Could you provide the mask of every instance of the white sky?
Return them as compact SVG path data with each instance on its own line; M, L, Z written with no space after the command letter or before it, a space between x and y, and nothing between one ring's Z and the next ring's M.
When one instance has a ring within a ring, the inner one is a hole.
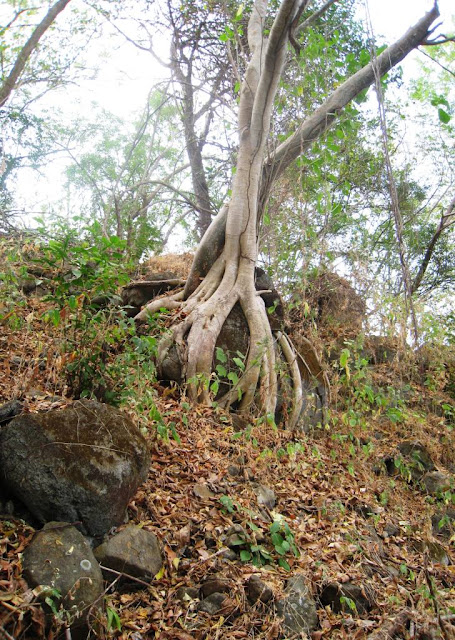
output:
M119 46L117 50L96 50L100 71L96 80L86 82L83 86L73 87L69 90L62 90L49 94L37 106L45 110L47 106L60 108L70 118L72 114L89 115L92 108L92 102L96 102L105 109L125 118L134 117L143 107L150 89L156 81L165 77L166 71L155 62L151 55L136 49L132 44L118 40ZM368 0L373 29L379 41L383 35L387 42L391 42L401 35L427 11L433 6L433 0ZM34 213L41 208L47 209L46 204L62 197L63 194L59 187L63 182L61 163L54 163L49 165L44 176L37 178L32 171L22 171L17 191L25 208L29 210L32 202ZM454 33L454 24L451 18L455 11L454 0L439 0L439 6L443 25L439 31ZM420 54L414 52L402 64L405 74L405 81L412 75L416 68L416 59ZM359 17L365 17L365 11L360 1ZM166 56L167 43L163 43L161 55Z

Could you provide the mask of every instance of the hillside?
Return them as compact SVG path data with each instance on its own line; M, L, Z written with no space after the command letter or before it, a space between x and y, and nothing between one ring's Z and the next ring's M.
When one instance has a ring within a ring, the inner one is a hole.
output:
M153 327L137 329L120 311L117 303L91 315L96 287L81 293L47 288L47 278L57 283L62 271L32 276L24 270L40 252L31 242L20 249L13 243L2 242L2 301L0 309L0 406L13 400L20 402L24 413L43 412L70 405L91 379L91 395L103 402L118 404L142 430L150 447L150 471L127 508L129 521L158 536L164 557L164 567L150 584L142 579L116 575L106 582L103 612L91 620L84 637L114 638L217 639L307 637L304 625L300 629L288 620L295 608L289 598L289 580L301 575L318 612L311 638L429 639L455 637L454 543L455 403L451 390L447 350L426 349L426 357L417 358L410 349L382 350L382 357L370 357L360 338L337 331L338 352L324 363L332 387L328 421L304 430L286 431L265 417L248 420L214 407L191 406L182 389L157 382L152 360L158 334L164 330L172 314L162 314ZM47 627L36 589L30 589L22 577L22 554L41 527L14 497L1 498L0 638L58 638L58 617ZM316 337L322 345L330 333L330 325L320 326ZM37 289L25 283L34 277ZM175 262L166 268L175 272Z

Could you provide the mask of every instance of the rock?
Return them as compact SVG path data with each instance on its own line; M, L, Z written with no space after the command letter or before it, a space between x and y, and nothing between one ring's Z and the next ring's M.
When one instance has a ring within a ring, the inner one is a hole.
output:
M392 523L387 523L384 528L384 533L385 537L393 537L399 535L400 531L400 529L396 524Z
M236 553L233 549L229 548L222 554L223 559L226 561L235 562L238 558L238 557Z
M411 473L414 480L418 480L426 471L433 471L435 467L429 452L426 446L417 441L403 441L398 448L402 455L409 459L411 469Z
M202 483L196 483L193 489L195 496L204 500L210 499L215 497L215 495L206 484Z
M145 480L149 465L148 447L143 437L130 418L118 410L94 401L81 400L66 408L33 414L24 414L15 418L0 431L0 469L5 486L27 506L40 523L57 519L69 522L81 522L81 531L97 538L123 522L127 505L139 485Z
M140 309L140 307L157 296L178 286L180 279L175 273L167 271L165 272L154 272L146 274L146 280L134 282L124 287L121 293L121 298L124 305Z
M235 465L230 465L227 470L229 475L233 477L236 477L241 475L241 470L239 466Z
M267 507L269 509L273 509L276 504L276 496L274 491L270 488L263 485L259 485L255 490L257 498L258 505Z
M177 599L183 602L188 602L191 600L197 599L199 596L199 589L192 587L187 586L183 586L178 588L175 594Z
M432 526L434 535L439 535L446 538L451 538L455 531L455 509L448 509L443 512L436 512L432 517Z
M427 540L421 541L415 541L413 544L415 550L419 552L428 554L428 558L433 562L447 566L451 563L450 558L447 553L443 546L439 543L435 541Z
M205 599L206 598L214 593L228 593L230 590L230 584L228 580L222 576L218 575L213 575L206 580L203 584L201 588L201 593Z
M250 578L247 584L247 592L248 598L251 603L255 603L259 601L263 603L269 602L273 597L273 590L264 582L261 579L257 574L253 574Z
M104 589L101 571L88 542L78 530L67 523L51 522L44 526L43 530L37 533L30 544L25 550L23 556L23 576L32 589L42 584L57 591L61 596L49 593L49 589L41 591L41 598L51 597L57 608L64 611L63 619L71 626L77 626L84 625L87 614L95 602L102 606Z
M94 553L100 564L113 570L143 579L152 579L161 569L163 562L159 542L155 534L133 525L129 525L109 540L96 548ZM112 574L106 571L106 579L112 578Z
M248 541L249 537L242 526L239 524L235 524L229 527L223 539L223 543L228 547L237 550Z
M0 429L9 422L16 416L22 412L23 408L23 404L17 400L12 400L0 406Z
M226 594L222 593L213 593L210 595L199 604L198 609L211 615L215 615L223 609L223 605L226 598Z
M283 617L283 625L287 633L298 634L307 634L316 629L318 622L318 618L315 603L311 596L303 576L298 575L289 580L286 590L288 595L276 603L276 609L278 616Z
M441 472L437 471L430 471L421 478L420 482L425 491L429 494L433 495L437 495L442 493L450 489L453 483L451 477Z
M356 612L361 615L366 613L371 610L372 606L371 600L367 596L363 588L350 582L343 583L345 584L331 583L323 587L320 596L320 601L323 606L330 606L333 612L338 613L343 612ZM355 604L355 611L353 607Z

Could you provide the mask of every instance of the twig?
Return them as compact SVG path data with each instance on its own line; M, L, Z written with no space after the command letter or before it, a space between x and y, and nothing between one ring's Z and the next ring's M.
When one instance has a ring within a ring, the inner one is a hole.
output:
M114 574L120 577L124 577L134 581L148 588L150 587L150 583L145 582L145 581L124 572L120 572L100 564L101 569Z

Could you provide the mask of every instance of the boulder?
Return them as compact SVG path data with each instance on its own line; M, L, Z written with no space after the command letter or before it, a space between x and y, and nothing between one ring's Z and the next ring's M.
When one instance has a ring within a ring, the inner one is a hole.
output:
M95 537L101 536L123 522L127 505L139 485L145 480L149 465L148 447L144 438L129 417L118 410L95 401L81 400L66 408L33 414L24 414L15 418L0 431L0 466L2 479L7 489L23 502L40 522L59 520L78 523L82 532Z
M50 598L53 603L53 609L58 611L59 617L70 626L84 626L88 614L94 604L102 605L104 589L101 571L88 542L78 530L67 523L57 522L49 522L34 538L23 554L23 576L31 588L41 586L40 599Z
M455 532L455 509L450 509L450 508L444 511L439 511L434 514L431 518L433 535L438 535L450 539Z
M350 612L352 609L361 615L366 613L371 610L372 606L371 600L365 591L361 586L348 582L343 584L331 583L323 587L320 596L320 601L323 606L330 606L333 612L338 613L343 612Z
M0 406L0 429L6 424L12 420L13 418L21 413L23 409L23 404L17 400L12 400Z
M453 484L452 478L446 474L438 471L431 471L424 474L420 481L422 486L427 493L433 495L438 495L448 490L450 490Z
M247 585L247 595L250 602L254 604L259 601L263 603L268 603L273 597L273 592L272 588L263 581L261 579L257 574L253 574L250 578Z
M409 458L412 464L413 471L417 476L421 476L425 472L434 470L435 468L433 461L429 452L425 445L424 445L418 441L403 441L398 448L401 454L406 457Z
M223 610L226 598L226 594L222 593L213 593L205 599L201 601L198 607L199 611L202 611L211 615L215 615L219 613Z
M222 576L218 574L214 574L204 581L201 588L201 593L204 598L207 598L214 593L229 593L231 586L229 580Z
M297 575L290 579L286 588L287 595L276 603L276 609L278 616L283 617L283 625L287 634L296 634L299 638L301 634L308 635L315 630L318 624L318 619L315 602L311 596L304 577L300 575Z
M163 562L159 542L155 534L133 525L132 524L95 549L95 557L104 567L142 579L152 579L161 569ZM106 572L110 578L109 572Z
M175 272L168 271L163 272L155 272L147 273L144 280L135 281L130 283L124 287L121 294L121 298L124 305L131 307L138 310L145 304L157 296L170 290L184 283Z

